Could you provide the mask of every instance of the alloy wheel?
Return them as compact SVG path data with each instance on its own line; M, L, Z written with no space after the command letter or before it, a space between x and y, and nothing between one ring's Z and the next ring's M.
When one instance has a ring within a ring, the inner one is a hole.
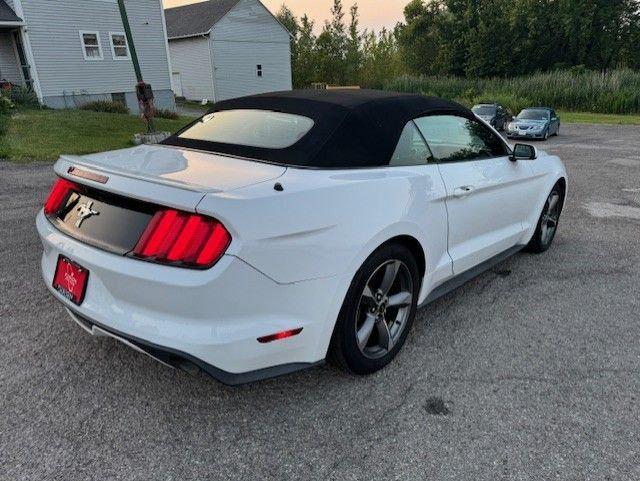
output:
M400 339L408 324L413 298L413 281L409 270L405 263L399 260L389 260L380 265L373 273L368 280L361 295L357 311L357 319L355 325L357 343L361 353L369 359L378 359L389 353Z
M560 195L557 190L553 190L546 201L545 208L541 218L541 228L540 232L542 244L546 245L551 242L555 234L559 220L561 204L560 203Z

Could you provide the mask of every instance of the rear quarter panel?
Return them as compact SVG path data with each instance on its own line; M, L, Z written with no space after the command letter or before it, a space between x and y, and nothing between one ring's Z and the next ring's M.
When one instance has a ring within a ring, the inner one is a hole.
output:
M198 212L216 217L227 226L234 238L229 251L279 283L290 283L325 277L337 277L348 283L362 263L381 244L397 235L409 235L417 239L425 249L429 285L434 277L450 275L450 261L446 252L447 233L444 186L435 165L425 166L353 170L322 170L290 169L278 180L285 189L281 192L274 191L274 183L269 182L225 193L207 195L198 206Z

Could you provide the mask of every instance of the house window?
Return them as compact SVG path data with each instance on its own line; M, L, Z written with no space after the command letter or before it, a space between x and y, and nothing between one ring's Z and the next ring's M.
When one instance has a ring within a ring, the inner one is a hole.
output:
M103 58L102 49L100 41L100 37L98 32L80 31L80 36L83 50L84 60L102 60Z
M119 33L109 32L113 60L128 60L130 57L126 36L124 33Z
M258 77L262 77L263 75L262 66L263 65L259 64L257 66L257 75Z

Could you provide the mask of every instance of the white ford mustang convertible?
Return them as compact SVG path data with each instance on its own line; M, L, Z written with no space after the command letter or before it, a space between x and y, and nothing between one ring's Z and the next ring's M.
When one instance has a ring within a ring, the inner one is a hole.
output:
M561 160L522 143L511 148L496 131L458 104L434 98L385 92L336 90L272 93L220 102L213 110L160 144L79 157L63 156L55 165L57 179L36 222L44 248L41 265L45 283L77 323L91 334L114 338L166 364L190 371L201 370L224 383L233 385L283 374L323 363L328 357L355 374L370 374L388 364L401 349L420 306L433 300L522 248L541 253L551 246L567 192L567 175Z

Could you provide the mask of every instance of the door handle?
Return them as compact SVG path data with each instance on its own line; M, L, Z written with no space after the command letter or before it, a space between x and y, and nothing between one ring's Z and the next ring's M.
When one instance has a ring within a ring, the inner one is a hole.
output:
M474 189L474 187L470 185L464 185L466 186L461 186L454 189L454 194L453 192L454 197L458 198L462 198L467 196L471 194Z

